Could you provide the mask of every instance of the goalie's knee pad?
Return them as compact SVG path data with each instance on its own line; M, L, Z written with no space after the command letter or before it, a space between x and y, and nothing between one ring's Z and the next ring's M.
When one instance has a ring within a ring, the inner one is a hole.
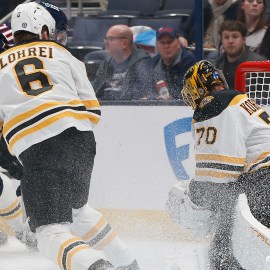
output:
M245 194L240 194L237 202L235 218L232 237L233 253L235 257L239 262L244 269L249 270L253 270L270 269L270 262L267 262L267 256L269 256L270 238L270 230L258 221L252 214L248 205L247 198ZM268 268L264 268L267 266L268 264Z
M200 207L194 204L190 199L188 195L188 191L186 187L183 183L180 182L173 186L169 193L169 196L167 201L165 207L171 219L175 222L181 225L185 228L193 231L200 236L204 236L212 232L213 225L215 220L214 213L210 210L206 208Z

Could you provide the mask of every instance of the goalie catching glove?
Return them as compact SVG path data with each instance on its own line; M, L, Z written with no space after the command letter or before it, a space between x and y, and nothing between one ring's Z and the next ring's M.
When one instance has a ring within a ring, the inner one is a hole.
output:
M185 229L192 230L196 235L204 237L212 232L214 227L215 217L214 213L210 210L206 208L195 205L190 199L188 195L188 189L184 183L179 182L172 187L168 195L168 199L166 203L165 208L169 215L172 220L177 223L184 227Z

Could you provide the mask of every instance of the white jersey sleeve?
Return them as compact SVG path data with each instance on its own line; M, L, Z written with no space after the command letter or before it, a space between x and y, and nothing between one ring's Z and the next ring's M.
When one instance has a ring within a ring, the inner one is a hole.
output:
M234 181L243 173L247 173L257 170L262 167L270 165L270 137L269 116L262 108L253 101L248 99L246 95L235 95L230 101L222 110L216 112L218 107L216 102L212 101L208 104L208 109L212 110L214 113L208 117L202 116L200 121L194 121L194 128L196 155L196 181L208 181L218 183L226 183ZM203 109L200 114L203 115Z
M71 127L75 127L79 130L83 131L92 130L95 124L99 123L100 115L100 107L92 86L87 77L84 64L71 55L69 51L62 46L52 41L40 41L16 46L0 55L0 84L5 87L0 88L0 123L3 122L3 135L9 147L9 150L17 156L23 151L32 145L47 139L60 133L66 129Z

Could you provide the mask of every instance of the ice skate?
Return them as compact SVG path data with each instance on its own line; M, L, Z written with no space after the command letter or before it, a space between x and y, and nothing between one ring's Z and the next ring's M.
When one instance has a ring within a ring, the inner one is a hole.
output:
M134 260L130 265L126 266L121 266L114 269L116 270L140 270L140 269L136 260Z
M89 269L90 270L140 270L140 269L136 260L131 263L131 264L127 266L113 267L113 265L109 262L102 259L94 263Z
M26 246L27 250L33 252L38 251L37 245L37 241L34 233L33 233L29 231L23 231L19 232L15 232L17 233L15 235L18 240Z
M92 265L90 267L88 270L113 270L115 269L111 263L105 260L101 259L97 261Z

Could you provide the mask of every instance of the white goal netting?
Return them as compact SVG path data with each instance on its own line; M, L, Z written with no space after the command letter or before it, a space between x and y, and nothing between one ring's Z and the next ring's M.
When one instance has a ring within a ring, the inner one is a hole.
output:
M246 92L249 97L250 98L254 99L258 104L263 105L270 105L270 71L268 72L247 72L246 75Z
M242 92L246 92L249 97L253 99L259 104L263 106L270 106L270 61L254 61L252 62L245 62L240 64L236 70L235 85L236 90L238 90Z

